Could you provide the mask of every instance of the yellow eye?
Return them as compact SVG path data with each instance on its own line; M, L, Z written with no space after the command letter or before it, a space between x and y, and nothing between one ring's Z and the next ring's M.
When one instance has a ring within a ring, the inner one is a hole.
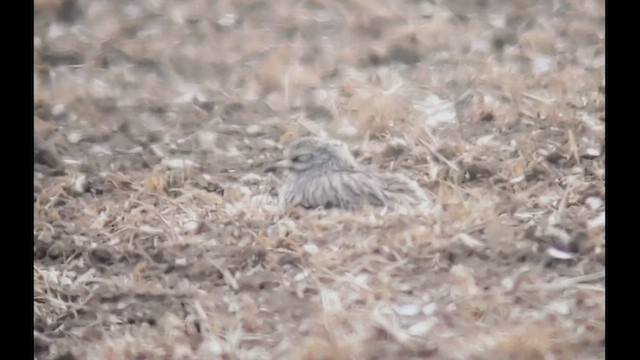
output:
M302 154L294 157L293 157L292 161L295 162L305 162L310 160L312 156L310 155L312 154Z

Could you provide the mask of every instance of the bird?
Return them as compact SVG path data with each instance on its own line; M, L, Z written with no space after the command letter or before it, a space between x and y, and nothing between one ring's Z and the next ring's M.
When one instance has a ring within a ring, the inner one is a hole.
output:
M264 172L274 172L281 168L289 171L289 176L278 192L279 207L284 211L299 206L306 209L325 208L337 208L354 211L369 207L383 207L392 210L402 206L415 206L430 201L417 183L401 175L375 171L364 167L353 156L345 143L338 140L308 136L294 141L285 151L285 158L267 167Z

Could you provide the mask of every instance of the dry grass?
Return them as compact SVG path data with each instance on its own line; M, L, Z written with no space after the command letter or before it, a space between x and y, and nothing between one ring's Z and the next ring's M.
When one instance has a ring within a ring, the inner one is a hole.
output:
M35 110L34 297L36 354L37 359L55 359L69 353L77 359L597 359L604 358L604 1L586 0L540 4L528 1L279 1L77 1L35 1ZM438 207L357 213L323 210L280 214L275 203L280 178L261 171L295 138L312 133L344 139L363 164L408 175L433 195Z

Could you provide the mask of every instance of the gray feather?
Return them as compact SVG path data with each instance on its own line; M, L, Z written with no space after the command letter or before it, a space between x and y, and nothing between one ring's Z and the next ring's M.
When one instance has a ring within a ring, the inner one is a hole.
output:
M292 162L292 175L280 191L280 203L283 208L299 205L305 208L332 207L337 207L350 210L357 210L367 206L386 207L393 208L399 205L417 205L428 200L421 188L414 182L399 175L373 172L362 168L356 161L343 143L332 140L328 141L315 138L303 138L292 144L288 150L288 156Z

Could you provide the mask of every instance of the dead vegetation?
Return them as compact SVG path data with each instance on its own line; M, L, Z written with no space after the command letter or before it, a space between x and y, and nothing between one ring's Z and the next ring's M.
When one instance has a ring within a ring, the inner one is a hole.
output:
M160 0L152 1L35 1L34 308L35 358L48 359L604 359L604 156L604 1L543 2L523 1L238 1ZM307 134L326 134L346 141L361 162L377 168L401 173L419 182L439 203L433 210L358 213L324 210L279 214L275 196L281 179L262 171L292 140Z

